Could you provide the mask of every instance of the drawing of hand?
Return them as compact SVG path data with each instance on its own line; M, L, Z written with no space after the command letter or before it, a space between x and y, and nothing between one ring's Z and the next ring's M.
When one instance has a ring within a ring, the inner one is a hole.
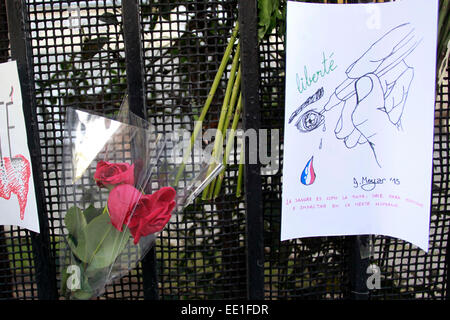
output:
M381 166L379 157L376 152L376 146L373 141L378 132L382 129L388 119L385 109L385 105L384 94L381 82L376 75L370 73L358 79L355 83L355 90L356 94L350 99L346 101L342 109L341 115L335 129L335 134L338 139L343 139L347 148L353 148L359 144L363 144L368 142L378 164Z
M377 146L374 141L378 133L385 129L387 124L395 125L397 129L401 127L401 121L410 86L414 76L414 69L407 65L404 58L416 48L420 41L415 41L414 29L408 24L403 24L392 29L376 42L357 60L348 67L346 71L347 78L339 85L324 107L324 111L328 111L342 104L341 112L335 128L335 134L338 139L343 140L347 148L353 148L360 144L368 142L377 163L381 168L381 160L376 151Z
M385 110L391 123L395 125L399 128L401 127L401 119L407 99L409 91L414 75L414 69L406 64L404 60L396 66L389 72L379 79L384 83L386 83L385 96ZM399 75L396 79L392 79L392 75Z

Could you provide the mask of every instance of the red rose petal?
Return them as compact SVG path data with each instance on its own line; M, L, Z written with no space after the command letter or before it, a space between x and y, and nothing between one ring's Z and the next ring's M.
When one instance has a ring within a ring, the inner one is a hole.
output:
M174 189L170 187L164 187L150 195L146 195L140 198L138 204L137 204L133 213L127 224L134 239L134 243L137 244L142 236L146 236L153 233L160 232L169 221L171 217L171 213L176 204L174 200L176 193Z
M173 187L164 187L162 188L154 193L154 194L157 198L157 201L163 201L167 202L172 201L175 197L176 193Z
M130 216L133 211L137 201L142 195L137 189L130 185L125 184L121 184L113 188L110 193L108 199L107 203L108 209L110 216L111 222L117 230L122 231L123 229L123 225Z

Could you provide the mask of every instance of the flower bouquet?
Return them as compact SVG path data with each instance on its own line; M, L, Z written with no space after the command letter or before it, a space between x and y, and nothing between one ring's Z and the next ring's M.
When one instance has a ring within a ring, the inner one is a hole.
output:
M172 173L177 171L177 162L167 157L170 145L168 135L158 134L154 126L129 112L126 100L115 120L102 116L71 108L67 109L64 141L63 164L64 178L62 184L66 207L65 214L61 220L63 224L63 246L59 263L61 272L61 294L68 299L92 299L102 294L107 284L129 272L145 255L154 243L157 234L163 230L174 213L182 209L198 195L204 186L220 172L221 164L217 162L217 170L210 171L207 164L195 163L193 168L197 168L181 180L177 179L175 185Z

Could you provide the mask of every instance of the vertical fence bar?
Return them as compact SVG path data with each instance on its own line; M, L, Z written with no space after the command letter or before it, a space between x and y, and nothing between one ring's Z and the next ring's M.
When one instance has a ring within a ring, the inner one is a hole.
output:
M144 84L144 64L142 48L142 43L140 25L139 5L137 0L122 1L122 16L126 62L126 68L128 91L129 107L132 112L142 118L147 119ZM156 251L154 245L142 260L143 281L144 299L150 300L154 300L158 299L157 273L156 266Z
M35 267L35 274L39 299L57 299L56 268L51 252L48 220L45 209L45 190L44 181L41 163L41 156L39 138L39 131L36 112L37 104L36 106L34 80L32 75L33 61L30 38L27 34L26 13L23 0L6 0L8 27L10 37L11 55L12 59L17 61L18 71L22 94L23 109L24 117L26 124L28 144L31 160L33 164L33 174L40 228L40 233L30 232L30 236L32 245Z
M245 145L245 194L246 216L246 225L247 237L246 241L247 253L247 295L249 299L264 299L264 252L262 196L262 186L259 163L254 164L248 163L250 159L258 159L258 146L249 146L246 142ZM239 17L241 52L242 78L243 126L244 130L252 129L257 131L260 127L260 113L259 88L260 79L259 68L258 31L257 33L258 21L258 9L256 0L239 0Z
M445 255L444 281L443 285L445 289L445 299L450 301L450 229L447 234L446 248ZM449 80L447 76L446 84L439 88L440 93L442 96L440 100L447 103L447 110L448 108L448 103L450 103L450 93L448 89L445 91L444 86L450 87ZM450 65L448 61L447 63L446 71L448 76L450 73ZM447 161L447 173L449 165ZM448 137L448 131L447 134L447 139ZM448 120L448 113L447 118Z
M143 72L144 64L143 59L139 12L139 5L137 0L131 0L127 1L122 1L122 13L123 33L125 49L126 67L128 94L130 110L137 115L145 119L146 119L145 97L144 86L144 76Z
M349 266L348 270L349 274L349 284L350 286L349 291L348 298L354 300L369 300L369 289L367 285L367 281L368 277L367 273L367 269L369 265L369 257L363 256L362 251L365 251L364 247L367 247L369 242L369 236L365 235L358 236L354 236L348 237L350 254L349 255Z
M445 287L445 298L446 300L450 300L450 240L450 236L447 236L446 252L445 257L445 261L444 284L443 284Z

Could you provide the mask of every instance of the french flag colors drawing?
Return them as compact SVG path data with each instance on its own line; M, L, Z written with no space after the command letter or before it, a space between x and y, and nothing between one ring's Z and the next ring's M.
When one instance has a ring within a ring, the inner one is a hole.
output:
M306 165L302 172L301 177L301 183L305 185L309 185L313 184L316 178L316 175L313 166L313 156L312 156Z

